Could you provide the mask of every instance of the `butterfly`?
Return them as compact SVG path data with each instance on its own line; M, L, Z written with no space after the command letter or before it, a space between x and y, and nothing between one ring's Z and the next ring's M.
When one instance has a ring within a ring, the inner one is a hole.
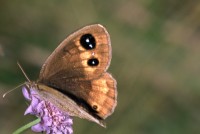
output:
M112 55L110 36L106 29L102 25L98 24L86 26L70 35L62 42L60 44L47 59L43 65L39 75L39 79L35 82L26 82L26 86L29 88L34 87L37 91L40 97L47 101L51 102L53 104L61 110L68 113L71 116L75 116L89 120L95 122L100 125L105 127L104 121L108 116L112 114L117 104L117 83L115 79L107 71L108 67L109 67Z

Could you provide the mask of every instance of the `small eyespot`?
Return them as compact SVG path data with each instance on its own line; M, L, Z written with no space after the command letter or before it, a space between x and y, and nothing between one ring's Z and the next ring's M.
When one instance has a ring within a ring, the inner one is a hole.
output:
M90 34L84 34L80 39L80 43L85 49L90 50L95 48L96 46L96 42L94 36Z
M97 111L98 107L97 105L93 105L92 107L95 111L96 109Z
M96 58L92 58L94 59L89 59L87 63L89 66L95 66L99 65L99 60Z

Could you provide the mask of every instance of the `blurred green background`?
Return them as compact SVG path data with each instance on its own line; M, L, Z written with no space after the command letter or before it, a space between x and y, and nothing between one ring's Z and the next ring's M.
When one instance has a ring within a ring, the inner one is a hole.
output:
M32 81L36 80L38 76L40 69L45 60L63 39L69 34L86 25L97 23L104 25L110 33L112 43L113 55L112 62L109 70L118 81L118 105L113 115L106 120L107 124L107 128L105 129L91 122L77 118L75 118L73 127L75 134L131 134L196 134L200 133L200 36L200 1L178 0L116 0L105 1L91 0L32 0L4 0L0 2L0 95L25 81L25 79L15 62L19 61ZM25 109L28 107L19 88L4 98L0 97L0 130L2 134L8 134L23 125L33 120L33 116L23 116ZM27 134L32 132L26 131Z

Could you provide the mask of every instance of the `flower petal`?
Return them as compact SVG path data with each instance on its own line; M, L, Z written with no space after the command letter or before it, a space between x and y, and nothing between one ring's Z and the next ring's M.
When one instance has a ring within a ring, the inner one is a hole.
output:
M31 129L35 132L40 132L44 131L44 130L43 126L39 123L40 124L37 124L31 127Z
M45 126L51 126L53 121L52 120L50 117L44 117L41 119L43 119Z
M25 115L29 114L33 114L32 106L30 105L26 110L24 114Z
M32 97L31 106L34 108L36 108L39 103L39 99L35 97Z
M27 88L23 88L23 90L22 91L26 99L31 101L31 102L30 106L26 109L25 114L32 114L40 118L41 120L39 123L33 126L32 125L32 130L36 132L40 132L44 131L48 134L56 133L61 134L65 133L68 134L72 134L73 132L72 126L73 122L71 117L68 114L68 113L62 111L53 105L52 103L42 99L37 93L37 89L31 88L30 87L30 92L28 92Z
M65 130L66 130L65 133L70 134L74 133L73 132L73 131L72 127L66 127Z
M26 87L24 87L26 86L22 87L22 92L25 98L30 101L31 99L30 95Z

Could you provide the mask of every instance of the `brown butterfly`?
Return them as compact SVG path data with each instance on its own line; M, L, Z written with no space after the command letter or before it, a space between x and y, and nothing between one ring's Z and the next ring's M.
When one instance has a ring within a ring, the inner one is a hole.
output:
M109 66L111 58L111 44L109 35L106 29L102 25L96 24L87 26L68 36L54 51L48 58L41 69L39 78L37 82L27 82L26 84L28 88L32 87L36 88L39 95L45 100L49 101L62 110L66 112L72 116L77 116L97 123L100 125L105 127L103 120L113 113L117 103L117 96L116 81L110 74L106 72Z

